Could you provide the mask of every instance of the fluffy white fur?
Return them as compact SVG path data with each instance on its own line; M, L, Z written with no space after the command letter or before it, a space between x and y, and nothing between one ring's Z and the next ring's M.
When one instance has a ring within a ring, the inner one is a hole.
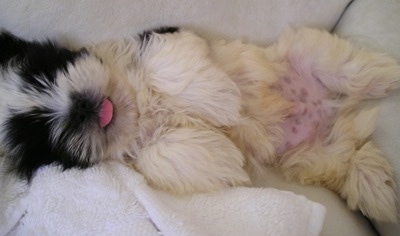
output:
M328 33L311 29L289 30L276 44L263 48L238 42L208 42L188 31L171 34L153 34L147 42L140 43L136 38L117 42L94 45L89 49L103 60L108 67L111 79L125 85L114 91L112 99L117 112L113 119L121 119L125 111L118 114L119 106L118 98L135 110L130 112L130 125L120 126L124 134L119 146L108 150L109 157L122 159L142 173L154 187L177 193L204 192L232 186L249 184L249 178L244 167L251 165L272 165L282 170L285 176L305 184L322 185L336 192L346 200L351 209L360 209L366 216L379 220L396 221L396 201L392 170L380 151L368 138L374 130L376 110L360 106L363 100L384 97L388 91L400 87L400 68L395 61L383 55L367 52L354 48L351 44ZM335 119L329 131L317 135L314 139L281 153L276 152L284 140L281 124L292 113L293 104L272 89L288 73L295 73L300 76L316 78L333 95L329 105L336 109ZM126 98L127 90L131 96Z
M367 216L380 220L396 221L396 202L391 168L378 149L368 139L374 128L376 109L361 109L360 100L384 97L388 91L400 86L400 67L388 57L355 49L347 42L328 33L310 29L303 29L298 31L289 31L275 44L267 48L261 48L236 42L207 42L189 32L153 36L140 57L127 64L126 56L137 54L140 47L133 41L126 41L111 45L107 44L97 45L93 48L98 55L117 67L124 73L134 89L139 115L131 152L134 166L156 187L178 193L205 191L249 183L249 179L243 168L246 162L273 165L281 169L288 178L296 179L302 183L322 185L337 192L346 199L351 209L359 209ZM276 148L282 138L280 127L283 119L290 114L290 103L269 89L290 70L294 70L300 75L318 77L322 84L331 91L343 95L335 105L338 109L335 123L327 135L319 135L315 142L303 144L281 155L276 155Z

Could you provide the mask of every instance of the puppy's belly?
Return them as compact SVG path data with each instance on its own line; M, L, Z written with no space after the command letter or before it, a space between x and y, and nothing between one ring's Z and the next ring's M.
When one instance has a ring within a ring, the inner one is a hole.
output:
M305 142L310 142L314 140L318 133L325 133L324 131L328 130L330 121L334 114L334 109L329 104L329 99L328 90L321 84L319 80L311 76L307 77L305 76L301 77L293 71L281 79L278 84L277 88L283 97L293 103L293 107L289 115L283 122L282 127L284 134L284 139L281 145L277 150L277 154L281 154Z

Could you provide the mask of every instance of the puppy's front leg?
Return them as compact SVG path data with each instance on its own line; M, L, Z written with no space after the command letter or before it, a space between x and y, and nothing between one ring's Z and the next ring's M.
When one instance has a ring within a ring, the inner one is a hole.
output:
M156 131L151 141L145 145L139 154L136 165L139 171L143 174L150 184L157 188L178 194L198 192L207 192L232 186L245 185L249 184L250 180L243 168L244 162L244 158L242 154L230 140L226 136L215 131L206 129L184 128L172 128L167 130L162 130Z
M175 110L183 111L189 114L200 118L209 122L215 126L228 126L235 125L240 118L241 98L240 91L224 71L215 66L209 55L210 51L207 43L201 38L190 32L184 31L172 34L158 34L154 33L142 52L138 60L143 70L144 80L147 88L151 88L156 93L162 94L162 98L160 101L164 107L169 107Z
M384 97L389 90L400 87L400 66L392 59L384 55L377 53L367 52L357 48L347 41L327 32L306 28L295 30L290 30L284 34L275 46L275 51L280 59L287 62L300 76L307 78L313 77L317 79L330 90L338 93L363 99Z

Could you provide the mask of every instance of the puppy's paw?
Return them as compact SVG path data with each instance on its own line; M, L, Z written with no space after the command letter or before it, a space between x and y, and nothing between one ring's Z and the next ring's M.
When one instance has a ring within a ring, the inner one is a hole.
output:
M157 188L178 194L198 192L206 192L239 185L246 185L250 183L250 179L243 168L244 162L244 157L237 147L224 135L210 130L203 130L188 128L181 128L179 129L170 129L157 137L148 145L144 147L138 158L136 166L141 173L143 174L150 184Z
M379 53L366 51L358 48L349 41L327 32L308 28L302 28L297 30L288 30L282 37L277 45L279 51L288 61L292 67L297 73L305 78L310 77L316 78L328 89L335 92L364 99L378 98L385 97L389 91L400 87L400 66L395 60L385 55Z
M381 221L397 222L396 199L396 194L394 188L395 184L393 178L392 170L389 164L382 156L381 152L369 142L362 146L357 152L355 157L352 161L352 165L349 171L347 179L343 187L341 194L346 200L349 207L354 210L358 209L365 215L370 218Z
M365 98L379 98L386 97L389 91L396 89L400 87L400 67L395 60L385 56L379 54L373 53L366 53L359 56L355 56L354 60L358 59L360 62L354 64L359 64L358 66L362 68L358 72L354 74L352 79L349 83L348 87L353 89L353 91L357 92L360 97ZM370 60L368 62L364 61L368 59Z
M216 66L210 55L210 49L208 43L203 39L193 33L186 31L182 31L178 34L166 34L154 36L140 56L145 75L145 83L155 92L162 94L163 97L160 102L165 106L189 113L208 121L216 126L228 126L235 125L241 118L240 114L241 106L241 93L237 86L223 70Z

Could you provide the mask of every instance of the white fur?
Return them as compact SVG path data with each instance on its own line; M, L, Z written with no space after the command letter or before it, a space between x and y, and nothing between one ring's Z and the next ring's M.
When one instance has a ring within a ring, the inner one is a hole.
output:
M400 65L386 56L355 49L351 44L328 33L310 29L287 31L277 43L265 48L244 44L238 41L228 42L223 41L209 42L188 31L171 34L152 34L144 44L136 38L130 38L116 42L104 43L89 47L89 51L102 59L103 65L93 57L84 58L69 69L67 75L58 75L63 81L51 96L36 100L22 94L15 94L6 99L17 99L17 105L30 107L36 102L51 105L59 116L63 117L68 92L88 89L101 97L109 97L114 106L112 125L104 130L94 127L94 136L83 132L73 140L67 140L71 148L77 145L86 145L100 154L93 159L108 158L119 159L141 172L151 185L164 190L179 193L205 192L233 186L249 184L250 180L245 170L249 166L271 165L277 167L290 179L297 179L300 183L322 185L334 191L347 200L350 209L360 209L366 216L379 220L396 221L396 202L392 169L381 153L369 139L374 127L376 109L364 108L361 104L362 100L384 97L389 90L400 87ZM335 116L331 128L294 148L278 154L277 149L285 141L281 124L292 114L294 103L286 99L276 90L272 89L286 75L292 73L304 77L316 79L328 90L326 105L335 110ZM6 83L2 91L6 92L8 87L18 88L14 83ZM56 127L53 131L55 140L59 135Z
M133 165L156 187L177 193L215 190L224 187L246 184L250 181L243 170L245 163L275 165L289 178L296 179L303 183L322 185L337 192L347 199L350 209L359 209L367 216L380 220L396 221L392 169L380 153L368 139L374 128L376 110L364 110L360 104L360 100L383 97L391 89L399 87L400 68L395 61L385 56L354 49L351 44L328 33L310 29L290 30L275 44L267 48L262 48L237 42L208 42L189 32L161 35L155 34L140 53L136 54L124 71L133 87L139 115L137 129L132 131L135 137L129 153L133 158ZM281 123L290 113L291 104L271 89L290 69L301 75L316 77L336 96L328 103L337 110L337 117L331 131L327 135L320 134L313 143L304 144L281 155L277 155L276 150L282 139ZM97 51L98 57L103 57L107 48L127 48L119 51L130 52L130 42L126 40L118 45L102 44ZM142 50L135 44L135 52ZM230 138L236 146L226 138Z

